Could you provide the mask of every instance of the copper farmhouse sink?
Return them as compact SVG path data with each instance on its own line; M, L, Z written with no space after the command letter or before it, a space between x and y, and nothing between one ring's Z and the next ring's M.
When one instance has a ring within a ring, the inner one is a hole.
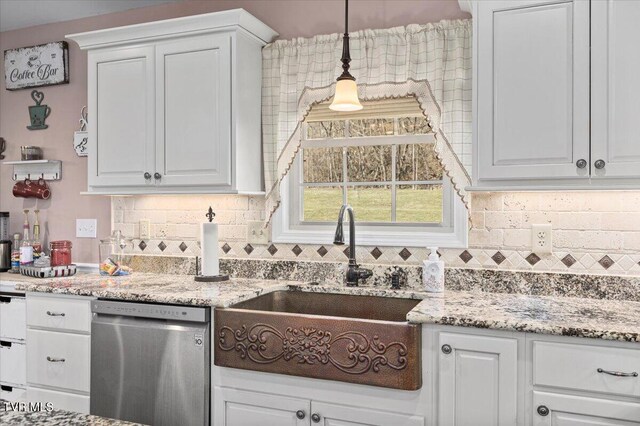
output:
M293 291L276 291L227 308L216 308L214 312L214 364L220 366L340 381L407 390L418 390L421 386L421 326L406 322L406 315L420 300Z

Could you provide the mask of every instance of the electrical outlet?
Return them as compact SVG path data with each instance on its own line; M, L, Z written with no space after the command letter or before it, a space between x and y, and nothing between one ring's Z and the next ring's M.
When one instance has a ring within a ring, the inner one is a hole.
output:
M248 237L247 239L250 244L267 244L269 241L268 229L264 228L264 223L260 221L249 221L248 224Z
M150 220L146 219L143 219L139 221L139 238L142 239L150 239L151 234L150 229Z
M96 238L97 234L97 219L76 219L76 238Z
M532 224L531 231L532 240L531 241L531 252L538 254L551 254L553 245L552 244L552 224Z

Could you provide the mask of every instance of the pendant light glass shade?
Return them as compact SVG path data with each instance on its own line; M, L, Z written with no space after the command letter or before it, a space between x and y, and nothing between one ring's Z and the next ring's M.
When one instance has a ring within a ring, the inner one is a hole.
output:
M337 81L334 98L333 101L329 107L331 110L344 112L361 110L363 107L359 100L357 86L355 81L350 79L343 79Z
M349 64L351 60L349 49L348 16L348 0L345 0L345 32L343 38L343 50L341 59L342 63L343 73L338 77L333 101L329 107L332 110L345 112L361 110L363 107L358 98L358 91L355 79L349 72Z

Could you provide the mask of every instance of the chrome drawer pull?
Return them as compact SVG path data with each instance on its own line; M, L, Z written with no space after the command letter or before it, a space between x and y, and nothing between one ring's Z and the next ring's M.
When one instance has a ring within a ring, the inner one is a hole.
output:
M46 314L50 316L57 317L57 316L64 317L65 315L65 313L60 313L48 311L46 311Z
M597 371L598 373L602 373L618 377L638 377L638 373L636 372L627 373L615 371L611 371L603 370L602 368L598 368Z
M61 362L65 362L65 358L53 358L49 356L46 357L47 361L55 363Z

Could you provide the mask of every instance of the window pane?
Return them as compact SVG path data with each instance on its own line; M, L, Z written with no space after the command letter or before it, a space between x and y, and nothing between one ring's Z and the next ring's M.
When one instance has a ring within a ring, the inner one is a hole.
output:
M410 181L441 180L443 175L443 169L441 164L436 155L433 144L406 144L397 146L396 157L396 172L397 180L402 181Z
M407 134L426 134L431 132L432 130L427 121L426 117L405 117L398 119L398 134L402 135Z
M340 120L338 121L330 121L308 122L307 125L307 139L314 139L337 138L341 138L345 137L345 120Z
M343 204L342 187L302 187L304 204L303 215L303 221L336 222L340 208Z
M347 195L347 201L353 208L355 212L355 217L358 222L391 222L391 190L389 186L353 186L348 188Z
M347 157L348 179L353 182L377 182L390 181L392 176L391 163L391 155L392 149L390 145L384 146L369 146L347 147Z
M438 223L442 222L443 198L443 191L441 185L399 185L396 189L396 222L429 223Z
M342 148L303 148L303 178L305 183L310 182L316 183L321 182L327 183L330 182L341 182L343 179L343 167Z
M359 120L350 120L349 124L350 128L349 132L351 137L377 136L394 135L394 130L393 119L363 119Z

